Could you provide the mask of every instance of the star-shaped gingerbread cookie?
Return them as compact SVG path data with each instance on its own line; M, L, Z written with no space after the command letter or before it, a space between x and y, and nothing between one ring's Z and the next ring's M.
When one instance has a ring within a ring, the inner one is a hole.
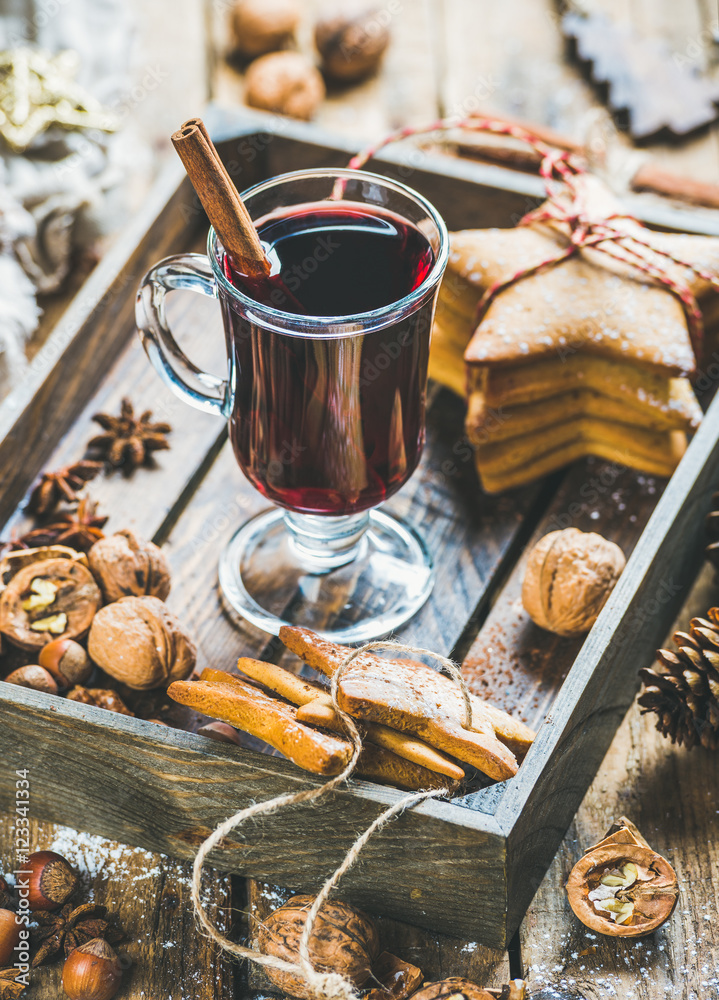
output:
M464 356L469 365L511 365L546 356L566 357L579 350L672 375L690 375L695 369L695 359L682 304L677 297L631 264L613 259L595 248L584 248L569 258L514 282L496 295L476 329ZM504 282L568 247L568 231L560 225L535 224L506 230L468 230L453 234L448 275L443 296L443 303L471 323L481 296L497 282ZM719 239L699 236L649 233L633 220L616 221L628 234L636 233L677 258L719 275ZM642 250L650 261L688 284L709 321L719 314L719 297L706 279L650 250ZM613 245L621 253L621 243Z

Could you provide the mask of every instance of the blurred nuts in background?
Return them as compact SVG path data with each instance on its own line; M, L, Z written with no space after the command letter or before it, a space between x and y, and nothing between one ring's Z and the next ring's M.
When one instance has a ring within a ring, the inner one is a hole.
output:
M309 59L300 53L287 51L269 54L261 57L251 64L247 70L245 100L250 107L286 115L297 119L310 120L325 96L325 87L321 74Z
M365 78L376 71L390 40L390 32L387 24L388 12L375 6L354 5L339 12L334 5L317 22L315 29L315 44L321 57L322 69L327 77L338 82L352 82Z
M232 13L231 22L235 51L247 58L254 58L283 48L292 41L300 18L300 8L296 0L238 0Z

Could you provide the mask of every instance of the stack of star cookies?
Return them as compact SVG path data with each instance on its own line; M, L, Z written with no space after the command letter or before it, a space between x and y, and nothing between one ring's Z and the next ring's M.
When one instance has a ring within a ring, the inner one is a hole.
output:
M594 455L660 476L670 476L687 446L687 435L699 424L702 414L688 378L695 372L695 358L682 305L678 298L636 267L620 242L611 245L625 259L616 260L592 247L512 283L496 295L477 327L477 307L486 290L540 263L568 246L568 229L553 222L503 230L462 231L452 235L449 265L440 291L434 327L430 367L431 377L468 397L467 434L475 448L478 469L486 491L497 492L527 483L585 455ZM623 229L710 273L719 274L719 239L650 233L634 221L622 219ZM688 283L701 306L708 328L719 318L719 298L707 280L651 251L643 251L653 265Z

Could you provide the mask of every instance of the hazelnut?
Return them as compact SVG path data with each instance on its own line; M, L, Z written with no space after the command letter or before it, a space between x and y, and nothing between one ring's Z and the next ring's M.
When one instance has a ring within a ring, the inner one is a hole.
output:
M375 72L390 41L387 12L379 7L358 4L338 11L334 6L318 20L315 29L315 43L321 57L322 69L327 76L337 81L346 82L357 81Z
M235 5L231 19L235 50L247 58L254 58L283 48L293 39L300 17L300 8L296 0L240 0Z
M86 633L95 614L102 602L102 595L89 570L79 561L61 558L31 563L15 574L0 595L0 631L11 643L31 652L39 650L55 637L78 638Z
M144 690L167 685L172 681L185 679L192 671L196 661L196 647L176 617L159 598L148 596L121 598L99 610L93 621L88 640L88 652L96 664L112 677L134 689Z
M93 665L84 647L74 640L66 638L61 638L48 643L40 652L38 658L40 666L44 667L54 678L58 685L63 688L83 683L88 679L93 669Z
M13 888L10 885L4 877L0 875L0 909L9 910L13 910L16 906L16 900ZM0 961L0 968L2 968L2 964Z
M536 625L562 636L580 635L589 631L598 617L625 565L625 558L620 547L596 533L569 528L548 533L535 545L529 556L522 587L522 603Z
M62 978L63 988L70 1000L111 1000L119 989L122 977L122 966L113 948L103 938L94 938L73 950L65 961Z
M58 693L58 686L55 679L51 673L41 666L32 664L18 668L10 673L5 679L6 683L12 684L55 695Z
M237 730L231 725L221 722L211 722L202 726L197 729L197 734L211 739L218 742L240 745L241 741Z
M16 918L16 914L8 909L0 909L0 969L8 967L12 965L15 959L15 954L14 950L20 941L20 929L21 925Z
M305 120L312 117L325 95L325 87L320 73L308 58L297 52L278 52L263 56L252 63L247 71L245 99L249 106Z
M28 892L27 899L31 910L54 910L59 908L73 895L79 884L79 877L66 859L59 854L51 851L40 851L30 855L23 866L23 872L29 871L27 888Z
M339 973L358 987L363 986L372 974L372 965L379 953L379 939L376 927L369 917L349 904L328 900L320 908L309 942L309 956L312 964L318 971ZM292 898L271 914L259 929L259 949L263 954L270 955L295 963L299 961L299 944L310 907L315 899L310 895L300 895ZM267 967L266 971L269 978L282 991L302 1000L313 1000L315 995L304 980L297 976Z
M88 553L89 569L102 590L105 603L111 603L125 596L151 595L165 601L170 591L170 570L164 555L154 543L138 539L131 530L123 530L97 541Z

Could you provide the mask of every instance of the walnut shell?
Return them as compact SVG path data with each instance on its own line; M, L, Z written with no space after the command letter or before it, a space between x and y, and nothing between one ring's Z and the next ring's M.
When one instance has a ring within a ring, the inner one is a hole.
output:
M548 533L535 545L529 556L522 587L522 602L533 621L542 628L562 636L579 635L590 631L625 566L625 558L620 547L596 533L568 528Z
M79 561L84 565L88 565L85 554L66 546L58 545L51 545L30 549L23 549L9 552L0 559L0 590L4 589L10 579L26 566L33 563L62 558Z
M643 844L612 843L610 838L585 854L573 868L566 885L569 902L576 916L589 928L607 936L616 937L642 937L654 931L669 919L678 901L678 888L676 874L667 860ZM608 912L605 908L608 904L623 904L627 912ZM615 885L603 885L608 875ZM632 868L631 874L626 878L627 867ZM629 885L617 884L632 879Z
M380 951L377 928L369 917L351 905L335 901L327 901L321 906L309 942L309 953L312 964L318 971L339 973L359 988L370 978L372 966ZM270 955L295 963L299 962L299 943L314 896L300 895L292 898L271 914L259 930L259 949L263 954ZM306 1000L314 1000L315 995L303 978L266 967L267 975L277 987L291 996Z
M412 995L412 1000L446 1000L450 997L454 1000L493 1000L492 995L470 980L459 977L453 977L443 980L425 984L421 989Z
M292 40L300 18L300 8L296 0L239 0L232 13L231 22L235 50L245 57L254 58L281 49Z
M321 74L308 58L297 52L276 52L261 57L252 63L247 70L245 100L249 106L304 120L310 119L325 96L325 89Z
M55 638L75 638L83 636L89 628L95 614L102 602L102 595L90 572L81 562L62 558L35 562L27 565L13 576L0 596L0 632L12 643L28 651L37 651ZM48 587L44 595L39 592ZM36 606L29 607L34 601Z
M95 543L88 553L89 568L101 588L106 603L114 602L125 596L151 595L165 601L170 591L170 573L167 561L161 550L154 543L140 539L130 530L122 530Z
M344 8L339 13L334 6L318 21L315 28L315 43L321 57L323 70L328 77L341 82L357 81L375 72L390 41L390 33L387 23L389 14L378 6L368 6L362 4Z
M100 609L93 621L88 640L88 651L92 659L110 676L134 689L145 690L168 685L171 681L185 679L193 670L196 660L196 647L176 617L159 598L151 596L127 596Z
M134 716L133 712L129 710L119 695L111 689L89 688L76 684L67 694L67 700L102 708L109 711L128 716Z

